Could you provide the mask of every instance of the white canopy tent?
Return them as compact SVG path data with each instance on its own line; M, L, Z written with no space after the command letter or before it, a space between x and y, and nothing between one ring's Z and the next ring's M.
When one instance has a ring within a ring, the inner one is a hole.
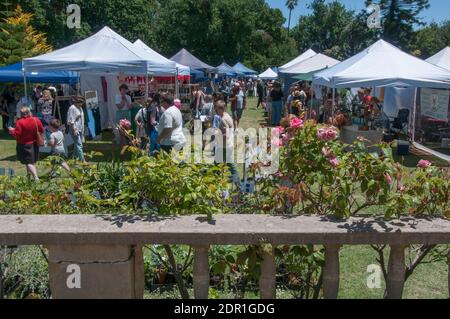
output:
M133 43L133 44L141 49L145 51L150 55L154 57L154 60L161 61L165 62L166 63L174 62L166 58L157 52L152 49L139 39ZM189 76L190 74L190 68L187 66L182 65L175 62L176 63L176 68L178 72L178 75ZM175 73L170 73L166 74L157 74L161 76L165 75L169 76L170 75L175 75Z
M373 45L356 55L328 69L314 75L313 80L313 84L336 88L373 87L389 87L387 86L442 88L450 88L450 71L446 70L408 54L383 40L379 40Z
M64 48L36 57L24 59L23 64L25 69L29 71L59 70L85 72L110 73L145 74L163 74L166 72L176 73L176 63L169 60L163 60L152 55L140 48L134 45L108 27L104 27L102 30L88 38Z
M261 79L268 80L274 80L278 78L278 74L270 68L268 68L265 72L261 73L258 77Z
M292 75L305 74L331 67L339 63L340 61L320 53L314 55L287 68L283 68L280 72L281 73Z
M284 73L284 70L289 68L311 57L317 54L314 50L310 49L309 49L297 57L279 68L280 73Z
M428 62L448 70L450 70L450 47L447 47L442 50L433 56L426 60Z
M415 145L415 135L417 104L417 88L425 88L446 89L450 89L450 71L415 57L404 52L383 40L379 40L371 46L358 54L328 69L318 73L313 76L313 86L320 85L333 88L333 110L335 99L335 88L378 87L396 87L411 88L415 89L414 98L414 102L412 106L412 139ZM443 155L439 157L445 158L447 156ZM429 149L430 153L436 153Z
M80 72L80 84L82 91L91 90L103 93L104 98L99 101L102 123L102 128L110 127L113 122L115 109L114 98L118 90L119 83L118 76L127 75L137 75L144 76L147 82L147 75L162 76L178 73L176 63L157 55L152 54L135 45L108 27L104 27L97 33L81 41L64 48L36 57L24 59L23 66L26 71L63 70ZM148 97L148 85L146 85L146 94Z

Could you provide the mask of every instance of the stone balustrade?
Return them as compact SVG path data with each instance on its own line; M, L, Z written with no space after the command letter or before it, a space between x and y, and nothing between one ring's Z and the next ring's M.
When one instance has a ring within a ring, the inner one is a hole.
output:
M391 245L386 286L388 298L402 298L405 274L405 248L412 244L450 244L450 221L443 219L421 219L407 218L389 221L371 218L353 218L343 221L314 216L217 215L212 222L201 216L166 217L112 216L76 215L32 216L0 215L0 245L44 245L49 250L49 264L50 286L54 298L142 298L144 290L144 275L142 246L146 244L176 244L191 245L194 249L193 277L195 298L207 299L210 279L209 274L208 251L212 245L254 245L268 243L275 247L281 245L299 245L308 244L325 245L325 266L323 276L323 294L325 298L334 299L338 297L339 287L339 251L342 245ZM273 253L264 251L259 284L261 298L268 299L275 297L275 259Z

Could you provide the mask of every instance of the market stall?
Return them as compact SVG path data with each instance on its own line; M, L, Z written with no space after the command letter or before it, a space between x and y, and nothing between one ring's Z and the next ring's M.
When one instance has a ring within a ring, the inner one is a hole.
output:
M276 80L278 78L278 74L271 68L268 68L267 70L262 73L258 75L258 78L264 80Z
M79 78L77 72L65 71L55 71L33 72L28 71L26 75L27 81L29 83L40 83L63 84L76 84ZM2 67L0 67L0 82L5 83L23 83L24 74L23 73L23 68L22 61L18 63Z
M259 73L247 67L243 64L240 61L233 66L233 70L234 69L243 74L247 77L255 76Z
M217 71L217 74L220 76L237 77L241 77L245 76L245 74L235 69L229 65L225 62L223 62L223 63L216 67Z
M118 92L119 80L116 76L140 76L145 81L149 75L166 74L176 74L177 70L175 62L162 60L136 46L109 28L105 26L102 30L88 38L64 48L36 57L25 59L23 63L25 70L35 72L50 70L75 71L80 73L81 91L98 91L100 96L99 105L102 129L113 127L116 107L114 101L114 97Z
M318 86L325 86L333 89L332 108L333 112L336 110L335 105L335 89L344 88L352 88L363 87L367 88L388 87L407 87L414 88L417 93L417 88L444 89L450 89L450 72L406 53L383 40L379 40L373 45L356 55L328 69L318 73L313 76L313 85ZM414 143L416 135L416 129L419 100L416 95L412 106L406 106L412 110L412 114L404 119L400 118L400 111L396 122L404 122L408 125L409 137Z
M182 109L189 109L191 101L191 97L190 80L191 75L190 71L190 67L177 63L176 64L176 74L168 73L161 73L161 72L154 77L151 85L155 87L155 91L175 92L176 97L180 99L182 104ZM167 62L175 62L168 59L163 56L152 49L139 39L133 43L134 45L144 50L156 60Z

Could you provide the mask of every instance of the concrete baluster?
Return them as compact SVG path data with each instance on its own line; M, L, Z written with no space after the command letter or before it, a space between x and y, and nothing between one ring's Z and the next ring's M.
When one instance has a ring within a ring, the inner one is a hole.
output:
M194 254L193 275L194 295L195 299L208 299L209 284L210 282L209 263L208 256L209 246L194 246Z
M323 291L325 299L338 299L339 284L340 276L340 271L339 252L341 245L335 244L329 244L325 246L325 265L323 275Z
M386 299L401 299L403 293L405 278L405 246L401 245L391 245L390 250L389 262L388 267L388 272L386 286Z
M274 253L273 249L269 252L264 251L262 254L263 260L261 264L261 274L259 282L260 294L261 299L276 299L276 269Z

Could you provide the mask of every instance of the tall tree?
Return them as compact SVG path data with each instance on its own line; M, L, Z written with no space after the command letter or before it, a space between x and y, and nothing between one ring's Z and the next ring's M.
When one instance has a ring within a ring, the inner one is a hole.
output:
M299 0L287 0L285 5L289 10L288 28L288 31L290 31L291 21L292 12L298 5Z
M1 13L3 16L0 25L0 65L10 64L18 62L25 58L49 52L52 48L47 42L46 35L34 29L30 23L33 15L29 13L25 13L20 6L17 6L13 12L6 8Z
M414 42L412 45L411 49L414 55L418 56L425 59L435 54L447 46L450 46L450 19L440 24L433 23L422 29L417 31Z
M384 39L404 49L409 49L414 39L414 26L423 26L424 24L420 17L420 13L429 7L429 0L367 0L365 4L379 4L381 9L382 17L382 34Z
M281 10L270 8L265 0L166 0L160 2L161 6L158 11L154 25L155 36L162 52L168 56L173 54L184 47L209 64L218 65L225 60L229 63L234 63L240 60L246 63L251 67L260 70L264 69L271 65L277 65L283 60L296 55L294 42L289 39L287 31L283 26L285 21Z
M319 52L322 52L338 59L344 59L359 52L376 39L377 35L377 31L373 29L369 29L366 24L367 18L367 14L363 12L357 15L353 11L347 10L345 6L338 1L328 2L324 0L313 0L309 6L311 13L308 15L300 17L298 25L293 30L293 35L301 52L311 48Z

